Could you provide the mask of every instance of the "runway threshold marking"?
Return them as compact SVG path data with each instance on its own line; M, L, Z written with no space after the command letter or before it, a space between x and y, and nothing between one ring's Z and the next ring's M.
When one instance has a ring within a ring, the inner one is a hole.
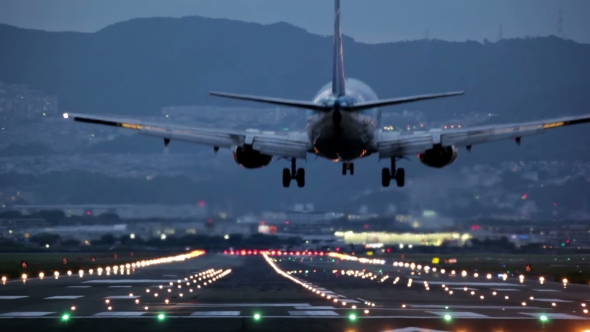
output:
M561 292L560 290L546 289L532 289L533 291L544 292Z
M23 298L27 298L29 296L0 296L0 300L11 300Z
M91 286L68 286L65 288L78 288L83 289L93 287Z
M129 285L116 285L112 286L107 287L109 288L130 288L133 286Z
M545 302L550 302L565 303L569 303L574 302L574 301L558 299L554 299L540 298L534 298L534 301Z
M0 314L0 317L38 317L47 315L55 313L56 312L10 312L8 313Z
M209 317L232 316L239 316L241 312L239 311L201 311L197 312L193 312L190 316Z

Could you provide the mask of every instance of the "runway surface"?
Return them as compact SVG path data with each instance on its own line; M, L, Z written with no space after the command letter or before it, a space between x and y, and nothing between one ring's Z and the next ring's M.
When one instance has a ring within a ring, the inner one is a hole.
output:
M0 325L3 331L250 331L347 331L438 332L442 331L481 332L533 331L582 332L590 329L586 305L590 305L589 286L511 278L504 280L498 276L474 275L461 276L460 271L441 273L393 266L391 262L376 265L317 256L287 256L206 254L183 262L162 264L115 273L112 267L108 276L105 270L99 277L98 272L58 276L48 275L44 279L8 280L0 289Z

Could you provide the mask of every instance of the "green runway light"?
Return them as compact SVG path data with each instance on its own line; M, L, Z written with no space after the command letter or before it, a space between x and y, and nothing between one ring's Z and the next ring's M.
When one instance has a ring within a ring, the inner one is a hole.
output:
M446 321L450 321L452 319L451 315L447 314L444 316L444 318Z
M255 320L260 320L261 316L261 315L257 313L256 314L255 313L253 317L254 319Z
M349 320L354 321L358 318L357 317L355 314L350 314L349 316Z
M68 321L70 317L70 315L68 314L64 314L63 316L62 314L62 318L61 316L62 321Z
M548 317L546 315L542 315L541 314L540 319L542 322L546 322L548 321Z
M165 315L161 313L162 314L160 314L157 316L158 320L162 321L163 320L165 319Z

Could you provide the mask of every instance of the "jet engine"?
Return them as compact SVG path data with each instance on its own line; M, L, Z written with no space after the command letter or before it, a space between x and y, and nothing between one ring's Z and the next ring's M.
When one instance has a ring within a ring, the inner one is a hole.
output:
M429 167L440 168L447 166L454 162L458 156L458 152L457 148L453 146L445 147L438 145L418 155L421 162Z
M258 151L252 149L252 146L246 145L242 147L237 147L233 152L233 157L237 164L249 169L260 168L268 165L272 160L272 156L267 155L263 154Z

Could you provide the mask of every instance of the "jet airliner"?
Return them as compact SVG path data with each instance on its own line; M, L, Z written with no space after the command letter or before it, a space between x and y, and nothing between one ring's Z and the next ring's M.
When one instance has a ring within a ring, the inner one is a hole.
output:
M458 155L458 148L465 147L469 152L473 145L505 139L514 139L518 145L523 136L539 134L548 129L581 123L590 122L590 115L566 117L523 123L483 126L445 130L432 130L404 135L394 132L382 131L381 126L381 107L432 99L462 95L462 91L384 99L378 99L374 91L365 83L345 76L342 37L340 23L340 0L335 0L335 7L332 81L324 86L311 101L305 101L216 92L208 93L215 96L290 107L306 110L307 123L305 132L273 133L174 126L112 117L65 113L63 117L77 121L138 130L140 134L162 138L166 147L172 139L213 146L215 153L221 148L231 149L236 163L248 169L265 167L275 158L291 160L291 168L283 168L282 185L287 188L294 179L298 187L305 187L305 168L297 168L297 159L306 159L308 153L342 163L342 175L354 174L354 161L375 154L381 159L390 159L391 165L381 171L382 186L388 187L393 179L398 187L403 187L405 182L405 170L396 166L396 161L412 154L417 154L420 161L429 167L442 168L454 162Z

